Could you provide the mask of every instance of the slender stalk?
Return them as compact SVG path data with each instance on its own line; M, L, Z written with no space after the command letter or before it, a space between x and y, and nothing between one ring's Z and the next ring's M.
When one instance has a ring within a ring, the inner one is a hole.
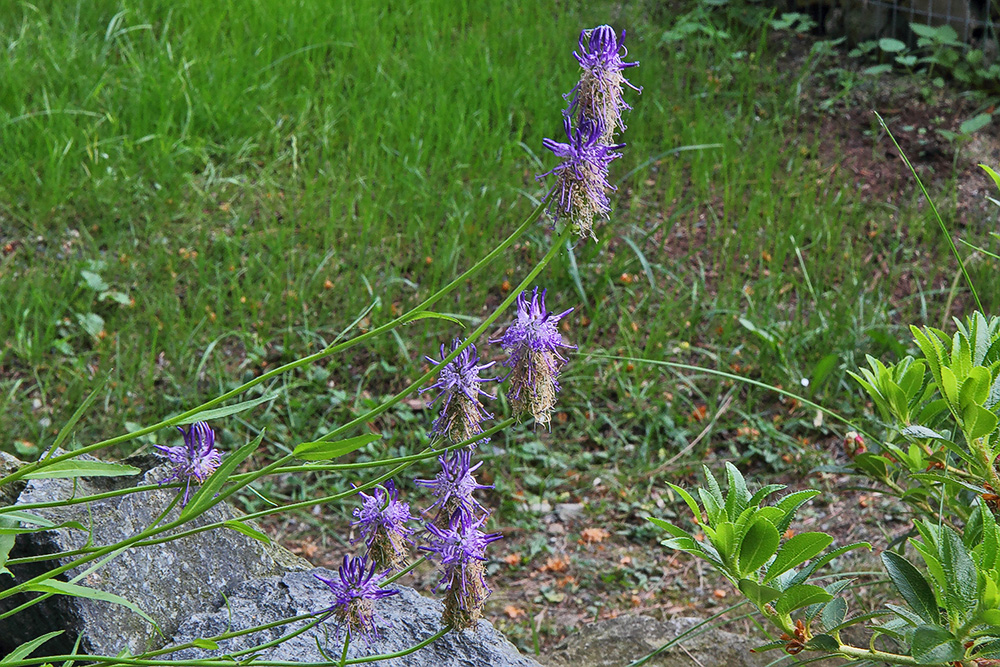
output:
M929 195L920 178L905 153L900 146L884 120L878 113L874 112L882 127L887 133L897 150L901 158L914 177L932 212L958 264L965 281L969 288L980 312L984 312L982 304L962 258L959 254L956 246L932 199Z

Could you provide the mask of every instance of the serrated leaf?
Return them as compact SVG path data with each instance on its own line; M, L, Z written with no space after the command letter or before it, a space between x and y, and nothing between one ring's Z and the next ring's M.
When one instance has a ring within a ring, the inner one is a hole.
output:
M69 459L50 464L45 464L39 469L24 475L22 479L44 479L90 477L106 477L129 476L140 474L141 470L133 466L99 461L93 461Z
M757 506L770 495L787 487L786 485L780 484L769 484L756 491L750 499L748 506L753 507Z
M63 633L63 630L50 632L22 644L16 648L2 659L0 659L0 665L7 663L17 662L30 656L31 653L49 640Z
M279 396L279 392L274 392L257 398L241 402L233 405L201 411L175 423L178 425L186 425L201 421L209 421L223 418L252 408L266 402L272 401Z
M941 535L939 547L940 563L944 573L946 583L945 590L945 605L949 612L960 615L961 622L965 623L977 607L979 598L977 572L973 561L966 550L961 538L956 532L944 525L941 530Z
M770 581L779 575L813 558L829 546L832 542L833 538L829 535L819 532L808 532L795 535L784 543L778 551L774 561L767 570L764 582Z
M249 526L241 521L233 520L225 521L223 525L229 528L248 536L265 544L270 544L271 542L270 538L264 533Z
M924 625L917 627L914 633L911 649L912 656L917 660L918 664L937 665L960 661L964 658L965 651L961 643L945 628L935 625Z
M25 590L32 592L48 593L65 595L109 602L126 607L140 616L154 627L158 632L163 633L153 619L136 605L128 600L118 595L104 591L54 579L49 579L42 582L26 586Z
M302 443L294 449L293 456L302 460L311 461L327 460L339 457L354 451L370 443L380 440L382 435L376 434L365 434L343 440L331 442L321 441Z
M913 611L917 613L926 623L937 623L940 619L937 603L931 586L920 572L905 558L891 551L884 551L881 556L883 564L894 586Z
M725 503L726 510L730 520L735 522L742 512L747 508L750 497L744 478L737 468L727 461L725 464L728 488Z
M833 628L840 626L846 618L848 609L846 601L840 597L835 597L826 604L823 609L821 615L821 621L824 629L828 632Z
M764 519L758 519L747 529L739 548L738 567L740 574L748 574L754 572L764 565L775 553L781 540L776 528L768 521Z
M700 508L690 493L678 485L668 482L668 485L682 498L694 515L695 521L697 523L701 523L702 519Z
M925 438L941 440L948 440L947 437L927 427L915 424L906 427L900 430L900 433L905 436L915 438Z
M775 609L779 614L786 615L797 609L814 604L830 601L833 596L821 587L810 584L798 584L786 589L774 604Z
M738 581L738 586L741 592L752 602L759 608L777 598L781 595L781 591L769 586L761 585L750 579L745 578Z

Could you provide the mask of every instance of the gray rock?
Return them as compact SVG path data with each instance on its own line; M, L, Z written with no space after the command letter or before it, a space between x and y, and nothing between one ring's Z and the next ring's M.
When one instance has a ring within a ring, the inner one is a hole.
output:
M24 482L14 482L16 483L0 486L0 506L5 506L15 502L17 498L24 486ZM15 457L5 452L0 451L0 479L12 473L21 467L24 463Z
M183 619L219 604L221 590L248 579L306 569L312 565L275 545L266 545L232 529L218 529L155 545L126 551L77 583L120 595L138 606L156 621L163 635L157 634L147 621L125 607L113 603L58 595L0 622L0 655L26 641L51 630L65 629L69 632L46 643L47 650L69 652L78 634L82 636L81 651L112 656L125 648L134 654L165 645ZM110 545L146 529L178 493L176 488L159 489L156 484L169 473L166 467L151 468L163 459L150 457L130 462L146 472L132 477L30 480L14 504L60 501L137 485L150 487L147 491L85 503L31 511L58 524L75 520L90 530L66 528L18 536L10 558L45 555L84 548L90 539L92 546ZM69 560L59 559L10 567L18 584ZM189 524L185 528L239 518L237 511L222 503ZM0 600L0 614L23 603L29 598L19 595ZM65 580L71 580L89 568L89 564L66 572ZM0 577L0 589L12 585L10 577ZM167 519L177 517L178 508Z
M545 667L620 667L644 656L701 622L698 618L680 618L662 622L646 616L624 616L587 625L541 659ZM764 642L755 642L741 635L716 629L687 639L665 651L646 664L652 667L691 667L695 665L737 667L763 667L772 663L779 654L770 652L761 654L751 653L749 649Z
M302 614L314 614L330 607L334 600L329 588L313 576L336 577L335 573L321 568L308 572L293 572L280 577L264 578L245 582L233 588L226 596L226 603L213 612L196 614L182 624L174 638L174 645L180 645L197 639L215 636L228 631L237 631ZM540 667L538 663L524 656L486 621L480 621L476 631L450 632L440 639L412 654L377 663L392 667ZM351 658L399 651L413 646L441 629L442 603L424 597L410 588L399 586L400 594L377 601L376 609L382 628L381 637L369 647L362 641L352 641L348 654ZM343 634L338 639L336 621L329 619L298 636L260 653L260 660L273 661L320 662L340 657L343 646ZM279 638L305 626L309 621L303 621L219 642L219 650L184 649L171 654L170 658L177 660L197 659L209 656L236 653Z

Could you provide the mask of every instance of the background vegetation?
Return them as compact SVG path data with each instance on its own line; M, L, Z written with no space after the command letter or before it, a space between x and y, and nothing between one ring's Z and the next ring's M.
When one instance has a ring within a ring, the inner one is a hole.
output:
M846 373L869 355L905 353L903 326L914 320L938 324L964 301L946 245L868 110L912 98L931 109L909 143L937 191L954 192L955 149L969 138L942 108L977 105L939 83L901 80L853 66L835 46L795 32L774 33L765 7L603 2L276 2L207 4L184 0L19 3L0 11L0 128L6 160L0 175L0 449L36 457L87 393L106 377L98 404L76 436L83 443L160 419L350 332L386 321L474 262L533 208L544 189L533 177L553 166L540 141L560 135L562 98L577 78L572 51L581 28L606 23L627 31L626 46L641 66L626 73L644 89L628 119L625 156L613 166L620 193L611 222L597 231L601 241L569 247L540 280L555 311L573 307L566 336L580 347L564 375L561 412L550 434L521 429L495 439L490 469L505 504L497 515L503 526L535 526L523 509L551 502L590 501L593 515L646 503L665 475L675 479L710 454L774 470L802 470L829 457L812 444L840 437L810 411L749 388L695 373L681 374L601 354L692 363L782 385L850 415L866 408ZM264 427L272 452L286 452L407 382L459 328L427 319L342 361L284 380L279 398L247 419L217 425L225 448ZM512 256L442 309L472 324L546 250L549 230L541 224ZM369 427L386 437L359 456L412 450L432 421L423 401L413 401ZM970 241L988 243L986 223L956 200L944 201L945 217ZM350 479L279 479L258 491L296 497L347 485ZM998 301L993 260L971 265L987 310ZM850 113L857 119L851 143L831 132ZM843 166L859 156L880 169L878 176ZM656 536L635 525L627 538L648 546ZM341 539L316 517L302 517L334 542Z

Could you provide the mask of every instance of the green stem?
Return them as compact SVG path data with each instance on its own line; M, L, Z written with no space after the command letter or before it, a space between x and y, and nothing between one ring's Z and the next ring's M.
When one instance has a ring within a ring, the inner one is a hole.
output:
M356 337L284 365L267 372L234 389L180 414L139 430L118 436L57 456L23 466L16 471L0 479L0 486L9 484L42 467L130 440L178 423L240 394L257 385L294 369L311 364L323 358L347 349L401 325L429 307L489 264L526 232L542 213L545 204L540 204L513 233L474 265L411 310L391 321Z
M28 667L32 665L70 661L95 663L101 665L132 665L138 667L163 667L163 661L138 658L127 658L114 656L60 655L24 659L4 663L4 667ZM364 664L407 656L429 645L449 632L450 628L444 628L411 647L396 652L350 659L345 661L344 665ZM169 661L171 666L182 667L238 667L243 663L222 657L205 659ZM306 662L254 660L252 664L256 667L330 667L330 662Z
M867 648L860 648L848 645L841 644L838 649L834 654L838 653L854 659L869 660L875 662L882 662L900 665L917 665L922 664L912 657L880 651L875 649Z
M223 633L203 639L216 642L231 638L247 635L303 620L314 618L314 614L310 613L308 614L302 614L292 617L248 628L242 630ZM190 648L199 648L192 642L153 651L143 654L147 658L171 653Z
M898 143L882 117L878 113L874 112L882 127L886 131L896 148L900 156L914 177L921 191L929 205L953 254L957 261L964 279L970 290L980 312L984 312L983 306L973 283L968 273L964 262L959 254L956 246L934 203L905 153Z

